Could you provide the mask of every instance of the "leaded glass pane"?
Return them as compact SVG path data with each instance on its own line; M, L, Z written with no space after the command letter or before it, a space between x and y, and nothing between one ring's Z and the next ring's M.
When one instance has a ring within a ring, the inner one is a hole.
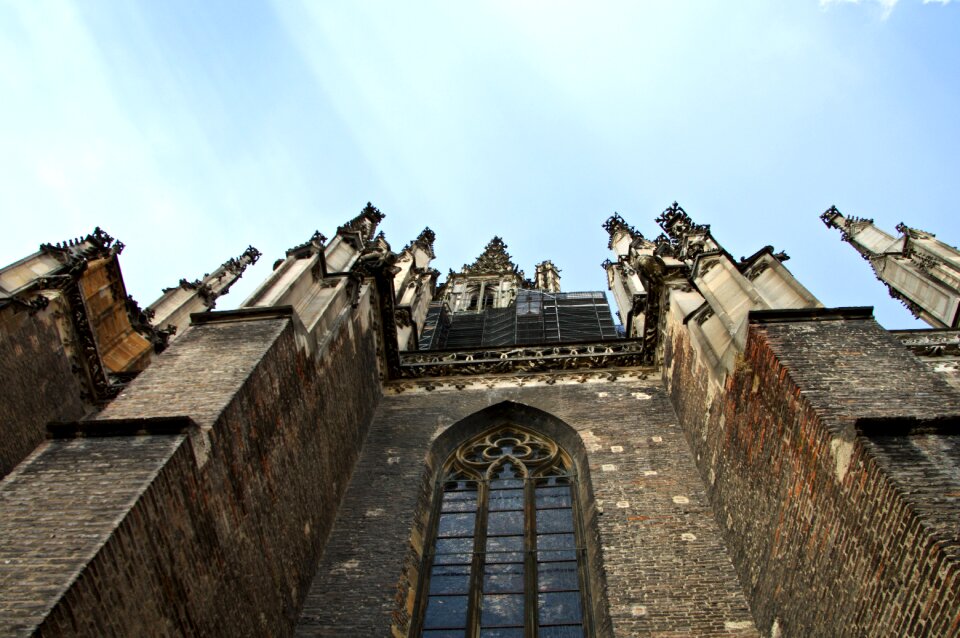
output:
M577 590L579 585L578 567L576 562L571 561L569 562L539 563L538 567L538 588L541 592Z
M521 511L509 511L507 512L490 512L488 515L488 524L487 533L490 535L510 535L523 534L524 530L524 513Z
M483 588L484 593L523 593L525 588L524 575L524 565L520 563L504 563L502 564L489 564L485 566Z
M539 486L536 488L535 501L537 509L544 509L562 507L571 507L571 494L569 486L553 487L543 487Z
M558 533L573 533L573 524L572 509L568 508L562 509L540 510L536 511L536 529L539 534Z
M524 506L524 490L520 489L512 490L502 489L504 490L491 490L489 498L489 511L523 510Z
M424 623L424 629L435 629L466 628L466 615L468 600L468 596L429 596Z
M524 547L524 536L510 536L488 537L486 543L486 563L513 563L517 562L522 563L524 559L523 553Z
M582 619L580 605L580 592L551 592L538 594L538 618L541 625L580 623Z
M466 536L473 537L475 530L475 521L476 517L475 513L442 513L439 519L437 537L462 537Z
M481 627L498 627L523 626L524 594L491 594L483 596L481 615Z

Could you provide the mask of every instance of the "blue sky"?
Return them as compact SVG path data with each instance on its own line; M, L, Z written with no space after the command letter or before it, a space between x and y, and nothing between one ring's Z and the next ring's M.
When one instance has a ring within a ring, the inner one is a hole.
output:
M493 234L502 235L519 265L532 275L534 263L551 257L562 270L564 290L605 288L600 262L607 257L603 220L616 210L649 237L658 234L652 219L675 199L738 258L770 243L792 255L787 265L826 305L874 305L881 324L909 328L914 321L874 279L868 265L817 219L833 203L848 215L871 217L890 232L899 221L935 233L953 246L960 242L960 2L810 0L587 3L557 2L143 2L0 0L0 261L7 263L36 250L37 244L85 234L98 224L128 244L121 260L129 290L144 306L182 277L194 279L253 244L266 254L219 307L235 307L268 272L272 262L318 229L329 235L370 200L388 215L382 227L397 250L428 225L437 232L437 267L444 272L473 260Z

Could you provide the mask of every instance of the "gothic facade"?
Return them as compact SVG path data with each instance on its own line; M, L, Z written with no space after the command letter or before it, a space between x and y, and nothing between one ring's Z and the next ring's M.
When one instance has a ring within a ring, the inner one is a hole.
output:
M41 250L0 270L0 407L0 634L22 636L422 636L426 638L694 636L960 636L960 410L957 251L928 233L902 226L899 239L831 208L821 218L868 259L880 278L932 329L889 332L863 307L826 308L786 267L787 255L768 246L738 261L676 203L656 218L663 234L649 240L616 213L605 222L611 254L603 266L621 325L615 326L603 292L562 292L559 268L548 259L528 279L496 236L474 262L440 280L429 228L396 253L377 228L384 215L370 204L328 238L318 232L289 251L238 310L215 311L215 302L260 254L252 247L197 281L182 280L144 310L127 296L118 264L123 245L102 231Z

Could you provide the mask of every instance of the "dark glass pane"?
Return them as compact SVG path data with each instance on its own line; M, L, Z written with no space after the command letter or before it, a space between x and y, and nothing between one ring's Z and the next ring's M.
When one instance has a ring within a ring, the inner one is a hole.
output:
M441 514L438 526L438 537L470 536L474 536L475 520L475 513L450 513L448 514Z
M557 509L553 510L537 510L536 517L537 532L540 534L564 532L573 533L573 521L571 509Z
M524 530L524 516L522 511L510 511L508 512L490 512L488 515L488 524L487 531L488 535L500 535L523 534Z
M429 596L424 623L424 629L455 628L465 628L468 596Z
M524 536L503 536L501 537L488 537L486 545L486 561L490 563L519 562L523 562Z
M540 627L538 634L540 638L584 638L584 633L581 625L570 625L566 626L562 626Z
M457 629L455 630L426 630L421 633L423 638L463 638L464 634L464 629Z
M537 558L538 562L571 561L577 560L577 553L574 534L545 534L537 536L537 547L538 551Z
M524 638L524 630L521 628L498 628L496 629L483 629L480 633L480 638Z
M517 490L494 490L490 492L489 501L489 511L519 510L523 510L524 504L524 490L521 489Z
M566 486L556 487L538 487L535 492L535 501L537 509L541 509L561 507L571 507L571 493L570 488Z
M457 512L474 511L477 506L477 492L473 490L469 491L446 492L443 494L441 511L446 512Z
M566 549L576 549L575 538L573 534L545 534L537 536L537 548L541 550Z
M439 538L436 542L436 555L434 559L434 564L440 565L447 564L469 564L472 560L472 555L474 543L474 538Z
M470 580L468 575L440 575L433 573L430 580L429 594L434 595L469 594L469 584Z
M578 571L576 562L557 562L553 563L542 563L538 565L538 588L540 592L563 590L577 590L579 587Z
M439 554L434 557L434 565L469 565L472 561L472 553L463 553L461 554Z
M474 541L472 537L467 538L441 538L437 539L435 549L437 554L450 553L469 553L473 551Z
M582 622L580 606L580 592L562 592L558 593L538 593L538 615L540 624L545 625L567 623L578 623Z
M523 626L523 618L524 596L512 594L483 595L481 614L481 627Z
M505 564L489 564L485 566L483 590L484 593L524 593L524 567L522 563L507 563Z

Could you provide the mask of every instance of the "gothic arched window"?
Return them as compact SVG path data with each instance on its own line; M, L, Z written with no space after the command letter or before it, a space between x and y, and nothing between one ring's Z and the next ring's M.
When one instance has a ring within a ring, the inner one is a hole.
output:
M551 440L510 424L496 428L461 445L443 466L436 490L432 527L421 579L415 635L431 638L570 638L591 635L589 614L585 599L585 566L584 535L577 501L576 476L571 458Z

